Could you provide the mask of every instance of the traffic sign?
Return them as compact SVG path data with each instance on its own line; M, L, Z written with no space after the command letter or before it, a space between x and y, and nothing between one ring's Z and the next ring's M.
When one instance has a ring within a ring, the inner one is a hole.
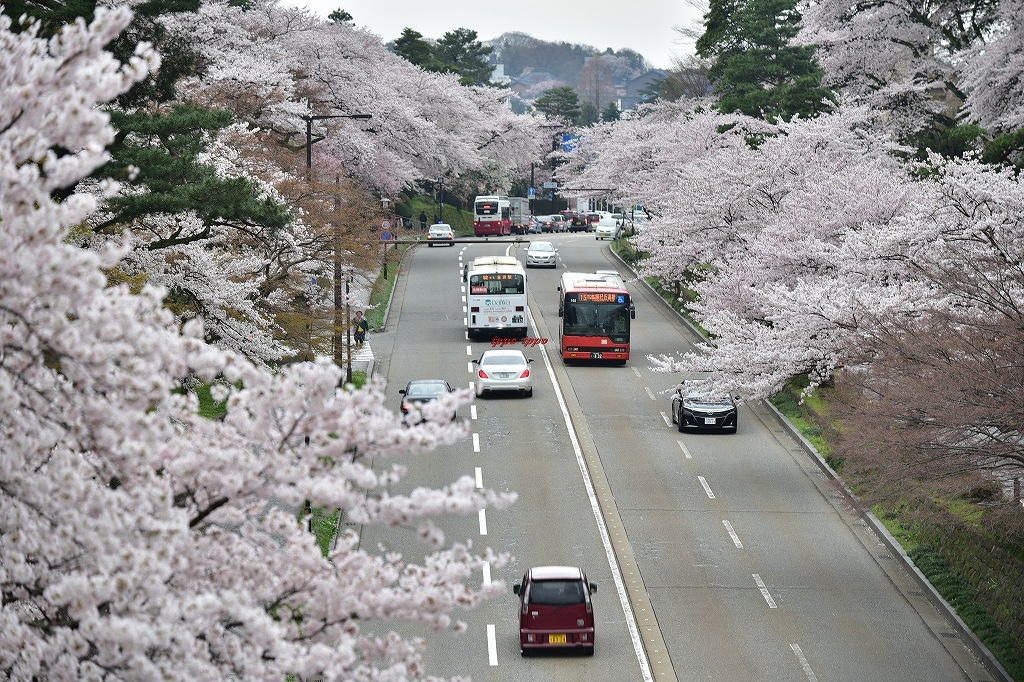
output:
M381 236L382 241L386 241L391 240L392 236L390 232L386 231L384 231Z
M543 182L543 188L546 189L555 189L558 187L558 183L553 181Z
M534 197L536 193L536 192L535 188L531 187L527 191L528 197Z
M389 230L392 226L392 224L390 220L384 219L386 220L383 220L381 225L383 230Z

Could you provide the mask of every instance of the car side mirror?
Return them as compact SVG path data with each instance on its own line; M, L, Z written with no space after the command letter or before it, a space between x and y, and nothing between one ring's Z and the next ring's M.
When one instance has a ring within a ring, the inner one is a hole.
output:
M406 389L400 389L399 392L400 395L405 395L406 393Z
M527 358L527 364L535 362L533 358L529 358L528 360Z
M517 595L519 595L520 594L522 589L522 585L518 583L517 583L513 585L513 593Z
M589 589L591 594L595 593L598 589L598 585L594 582L590 582L589 585Z

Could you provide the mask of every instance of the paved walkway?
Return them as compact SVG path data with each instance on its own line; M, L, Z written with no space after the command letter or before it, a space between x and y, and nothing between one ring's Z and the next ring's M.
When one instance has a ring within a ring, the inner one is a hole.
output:
M362 345L358 345L353 348L351 364L354 371L363 371L367 373L367 378L371 378L373 373L375 358L368 338Z

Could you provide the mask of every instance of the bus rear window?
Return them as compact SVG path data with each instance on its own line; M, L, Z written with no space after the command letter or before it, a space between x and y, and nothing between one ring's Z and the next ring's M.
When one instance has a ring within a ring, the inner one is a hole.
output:
M476 205L476 213L479 215L495 215L498 211L498 202L478 202Z
M525 280L523 275L511 273L509 274L476 274L470 275L470 294L525 294Z

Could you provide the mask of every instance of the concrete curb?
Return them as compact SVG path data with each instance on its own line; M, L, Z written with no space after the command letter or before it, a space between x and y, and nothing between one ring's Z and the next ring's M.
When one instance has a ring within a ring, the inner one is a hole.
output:
M785 416L768 399L759 402L769 409L779 424L799 442L804 452L812 458L828 479L838 487L851 505L913 578L936 609L942 614L952 629L959 634L969 649L983 664L998 682L1015 682L991 652L977 637L957 614L954 608L946 601L909 557L903 548L876 516L864 507L862 503L814 447ZM609 246L609 250L619 263L636 277L637 282L646 287L662 305L673 312L684 325L707 343L708 340L692 323L669 304L631 267Z

